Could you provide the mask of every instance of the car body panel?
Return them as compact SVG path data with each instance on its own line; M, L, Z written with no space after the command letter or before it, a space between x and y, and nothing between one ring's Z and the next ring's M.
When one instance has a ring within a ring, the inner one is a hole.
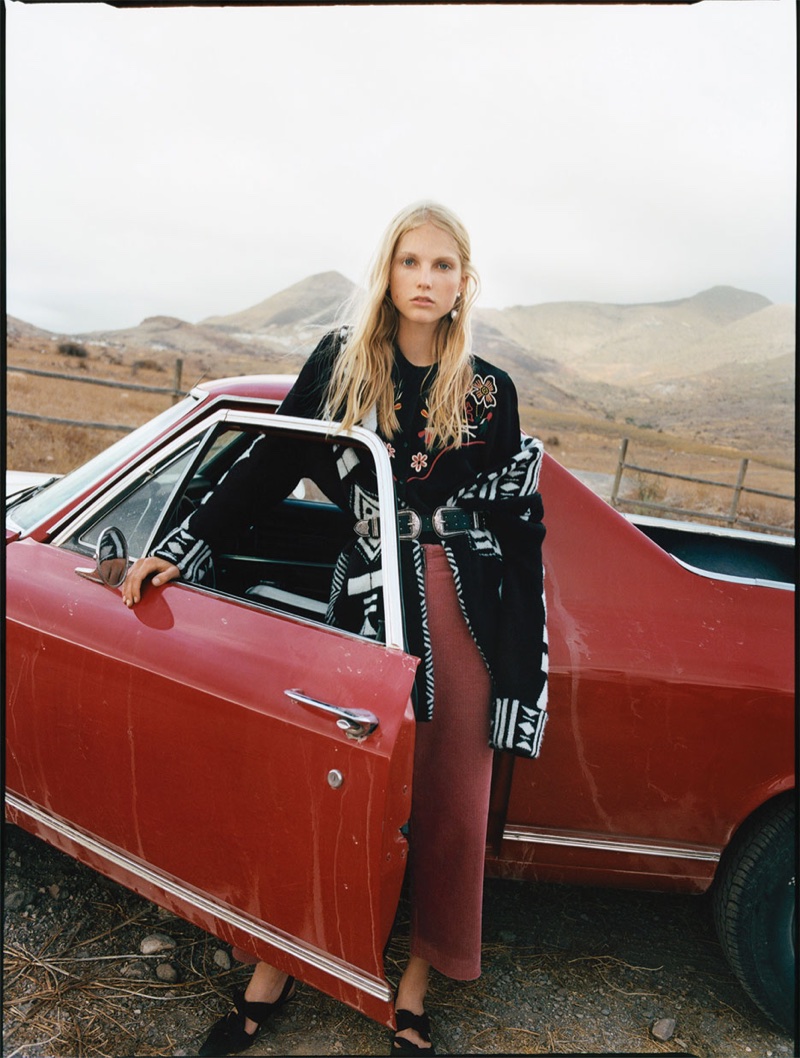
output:
M793 671L789 637L793 619L793 593L753 585L732 583L691 573L550 459L544 465L540 485L545 500L547 532L544 550L550 646L550 713L544 750L537 761L515 761L501 858L519 862L520 875L561 880L582 859L607 875L637 873L637 858L651 857L653 874L669 870L675 888L706 889L713 876L713 864L739 824L755 807L793 785ZM681 847L680 862L664 863L663 845Z

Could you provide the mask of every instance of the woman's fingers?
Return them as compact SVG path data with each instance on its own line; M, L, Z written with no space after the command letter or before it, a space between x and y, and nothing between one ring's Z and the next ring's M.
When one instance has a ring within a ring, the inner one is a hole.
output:
M129 608L140 601L144 585L147 579L153 575L153 584L158 586L180 577L180 572L178 567L164 559L150 556L135 561L129 570L126 578L122 586L122 599Z

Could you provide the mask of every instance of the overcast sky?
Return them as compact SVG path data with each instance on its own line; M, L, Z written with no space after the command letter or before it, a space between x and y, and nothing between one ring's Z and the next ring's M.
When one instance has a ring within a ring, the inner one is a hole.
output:
M166 314L193 321L246 308L312 274L333 269L360 283L382 230L399 208L428 196L450 205L468 225L482 282L481 305L497 307L565 300L632 302L670 300L725 283L786 303L795 299L795 5L793 0L707 0L694 4L581 6L532 4L115 9L101 4L28 4L7 0L7 308L17 318L63 333L132 326L151 315Z

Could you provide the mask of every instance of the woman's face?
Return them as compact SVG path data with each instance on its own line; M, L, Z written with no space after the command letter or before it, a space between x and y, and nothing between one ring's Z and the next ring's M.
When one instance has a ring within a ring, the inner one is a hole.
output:
M456 242L450 234L430 222L408 231L398 240L391 264L389 286L391 299L401 317L412 323L434 324L452 310L466 282Z

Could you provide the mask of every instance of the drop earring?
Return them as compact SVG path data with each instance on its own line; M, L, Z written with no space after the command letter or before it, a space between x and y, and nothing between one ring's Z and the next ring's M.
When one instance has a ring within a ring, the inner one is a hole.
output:
M453 320L457 317L458 313L457 308L454 306L450 313L451 320ZM461 297L460 291L456 296L456 306Z

